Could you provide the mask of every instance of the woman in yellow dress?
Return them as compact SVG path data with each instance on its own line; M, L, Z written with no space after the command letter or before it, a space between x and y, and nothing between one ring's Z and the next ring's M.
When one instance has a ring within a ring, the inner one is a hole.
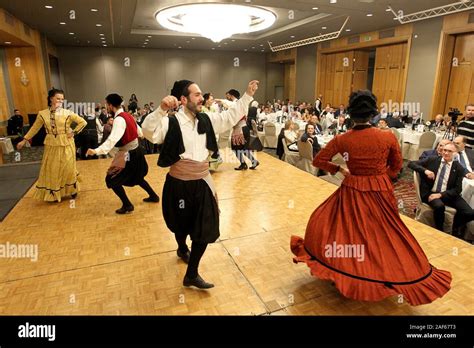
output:
M78 115L61 107L64 100L64 91L54 88L48 92L48 108L39 112L35 122L29 131L21 142L17 144L18 151L25 145L27 141L31 143L33 136L44 126L47 133L44 142L44 152L39 177L36 185L36 189L33 197L39 200L60 202L62 197L69 196L75 198L79 190L78 176L79 174L76 169L76 150L74 142L74 135L80 132L87 124L85 120ZM74 130L71 129L71 122L76 124Z

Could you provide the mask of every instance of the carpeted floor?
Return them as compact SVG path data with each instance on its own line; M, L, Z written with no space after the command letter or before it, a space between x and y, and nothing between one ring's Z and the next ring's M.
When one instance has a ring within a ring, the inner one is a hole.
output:
M35 182L38 176L41 164L42 163L37 162L35 163L8 164L0 166L0 221L2 221L11 210Z

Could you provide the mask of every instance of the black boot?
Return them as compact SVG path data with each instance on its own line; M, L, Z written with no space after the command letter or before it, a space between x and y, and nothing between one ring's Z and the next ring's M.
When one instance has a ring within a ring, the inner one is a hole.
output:
M242 164L238 167L233 169L238 170L240 171L241 170L247 170L248 168L247 164L245 163L240 163Z
M188 250L185 252L184 252L179 249L177 251L177 256L181 258L186 264L188 264L190 259L190 251Z
M134 206L132 205L128 206L122 206L119 210L118 208L115 212L118 214L125 214L133 211L134 210Z
M254 170L255 170L258 165L260 164L259 161L256 161L254 165L249 168L249 169Z
M143 199L144 202L148 202L157 203L161 200L160 199L158 195L153 195L155 196L151 196Z
M209 289L214 287L214 284L210 283L208 283L201 278L202 277L198 275L196 278L192 279L186 276L185 276L183 281L183 285L187 287L192 286L194 286L201 289Z

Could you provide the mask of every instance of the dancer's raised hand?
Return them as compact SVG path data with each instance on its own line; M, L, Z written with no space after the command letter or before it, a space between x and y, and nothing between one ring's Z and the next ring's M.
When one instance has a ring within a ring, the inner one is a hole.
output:
M176 97L170 95L163 98L160 104L161 109L164 111L168 111L168 110L177 108L179 105L178 101L176 98Z

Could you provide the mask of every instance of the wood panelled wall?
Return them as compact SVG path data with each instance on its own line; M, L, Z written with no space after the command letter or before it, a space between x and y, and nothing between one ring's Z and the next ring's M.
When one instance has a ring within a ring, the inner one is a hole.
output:
M376 56L374 78L372 91L377 96L379 104L392 102L393 103L402 103L404 99L406 79L406 71L407 67L405 66L407 55L407 43L392 45L377 47L376 52Z
M379 105L391 99L394 102L403 102L407 78L409 54L413 26L409 24L396 27L388 30L364 33L353 37L344 37L318 45L316 86L315 91L315 97L322 93L324 103L330 103L334 106L341 104L347 104L350 93L359 89L365 89L368 85L369 50L376 48L376 59L373 86L372 90L378 96ZM385 33L391 31L391 36Z
M10 116L10 108L9 101L7 95L5 83L5 78L1 64L0 65L0 123L6 121Z
M469 23L469 18L474 12L470 11L447 16L444 18L438 55L438 64L435 82L432 109L432 115L440 114L445 114L449 111L449 107L457 107L463 112L467 103L474 103L474 97L474 23ZM456 62L452 59L456 58Z
M46 99L47 95L46 76L44 57L47 56L43 52L41 41L41 34L37 31L30 28L14 17L0 9L0 32L12 37L12 45L5 48L5 56L8 74L9 85L7 85L6 79L2 72L0 76L3 88L10 88L13 101L13 105L8 105L8 103L2 103L1 110L2 114L2 118L9 117L14 108L19 109L24 118L25 123L28 124L28 113L38 113L36 112L47 107ZM1 87L0 87L0 101L3 99ZM29 81L26 83L22 82L22 76ZM5 107L8 110L4 113ZM7 98L5 93L3 98Z
M296 102L295 97L296 99L296 64L287 63L285 66L284 88L284 99L288 99L294 103Z
M458 63L452 65L449 77L449 82L448 91L444 113L448 113L450 107L455 107L462 111L467 103L471 103L474 102L474 33L468 34L458 35L455 37L454 56Z

